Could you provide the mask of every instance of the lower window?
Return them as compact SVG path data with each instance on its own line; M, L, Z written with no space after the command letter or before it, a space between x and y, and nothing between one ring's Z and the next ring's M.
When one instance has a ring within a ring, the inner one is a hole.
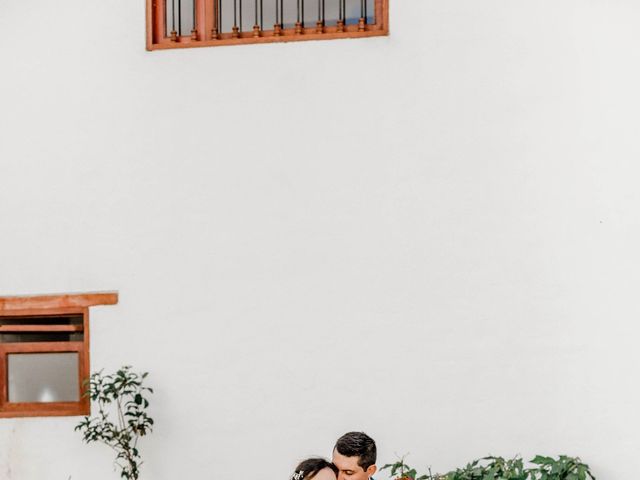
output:
M89 399L84 396L84 382L89 376L88 353L88 334L86 312L76 311L62 314L9 316L0 317L0 402L0 416L39 416L62 415L84 415L89 413Z
M7 417L85 415L90 414L90 400L85 394L86 382L90 375L89 354L89 306L117 303L117 294L78 294L72 295L37 297L0 297L0 418Z

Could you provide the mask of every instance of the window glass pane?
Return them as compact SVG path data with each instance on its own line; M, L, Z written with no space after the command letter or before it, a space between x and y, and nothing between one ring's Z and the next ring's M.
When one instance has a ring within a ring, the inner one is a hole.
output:
M65 353L8 354L8 360L9 402L36 402L40 403L63 402L74 402L80 400L78 380L78 352Z
M26 333L0 333L0 343L19 343L50 342L60 342L83 341L83 333L81 332L68 333L64 332L28 332Z
M21 325L73 325L82 326L83 322L83 316L78 314L72 314L70 315L25 316L4 316L0 317L0 326Z
M319 18L319 10L322 4L319 0L305 0L299 4L297 0L278 0L220 0L222 32L230 33L235 23L244 32L251 31L253 26L256 22L256 9L257 11L257 24L262 24L263 30L272 30L276 21L276 2L278 10L282 5L284 28L293 28L298 18L298 4L301 10L301 19L306 27L313 28ZM180 34L189 36L193 25L193 0L165 0L166 16L166 33L168 37L173 29ZM375 23L375 0L366 0L366 12L361 11L363 7L360 1L349 0L346 5L346 25L357 24L360 17L366 14L368 23ZM336 24L339 17L339 0L326 0L324 5L326 25L332 26ZM260 14L260 5L263 6Z

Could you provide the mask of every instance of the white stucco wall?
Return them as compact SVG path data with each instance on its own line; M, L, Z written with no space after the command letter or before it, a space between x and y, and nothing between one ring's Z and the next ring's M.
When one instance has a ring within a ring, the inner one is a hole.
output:
M0 295L119 289L121 304L92 311L92 366L112 368L128 363L151 372L157 430L144 444L144 480L258 478L285 479L296 460L310 454L329 454L333 441L345 431L362 428L377 439L383 463L406 451L412 464L444 470L485 454L532 456L536 453L581 455L603 480L629 480L637 476L640 421L638 371L639 199L640 3L632 0L393 0L391 38L146 53L143 0L2 0L0 7ZM10 480L107 480L116 478L107 447L83 445L73 429L77 418L0 420L0 479Z

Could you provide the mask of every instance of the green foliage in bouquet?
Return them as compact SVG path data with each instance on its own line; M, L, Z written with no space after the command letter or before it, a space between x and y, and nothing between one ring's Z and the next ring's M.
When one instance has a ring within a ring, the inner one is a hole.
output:
M590 479L595 480L594 476L591 472L589 466L583 463L580 459L566 456L561 456L557 459L543 456L537 456L530 462L538 466L535 468L531 469L531 480L586 480Z
M521 458L517 457L513 459L505 459L501 457L491 457L493 456L475 460L464 467L448 473L443 477L447 480L528 480L529 472L525 469L524 464Z
M432 475L431 470L426 474L418 475L416 470L405 463L406 454L400 458L394 463L384 465L380 470L389 470L391 477L395 480L404 480L408 479L415 480L444 480L444 477L436 476Z
M510 459L492 456L472 461L465 466L442 475L429 473L425 475L418 476L416 470L407 465L404 460L406 456L391 464L385 465L382 470L388 469L393 480L402 480L406 479L417 480L596 480L589 467L578 458L565 456L555 458L543 456L536 456L531 462L534 466L530 468L526 467L521 457Z

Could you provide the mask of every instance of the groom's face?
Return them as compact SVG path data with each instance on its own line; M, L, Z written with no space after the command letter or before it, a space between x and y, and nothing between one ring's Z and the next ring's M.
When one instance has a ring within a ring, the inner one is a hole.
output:
M348 457L341 454L336 450L334 448L332 460L333 464L339 469L338 480L368 480L375 472L376 467L373 465L366 470L359 465L360 456L356 456Z

